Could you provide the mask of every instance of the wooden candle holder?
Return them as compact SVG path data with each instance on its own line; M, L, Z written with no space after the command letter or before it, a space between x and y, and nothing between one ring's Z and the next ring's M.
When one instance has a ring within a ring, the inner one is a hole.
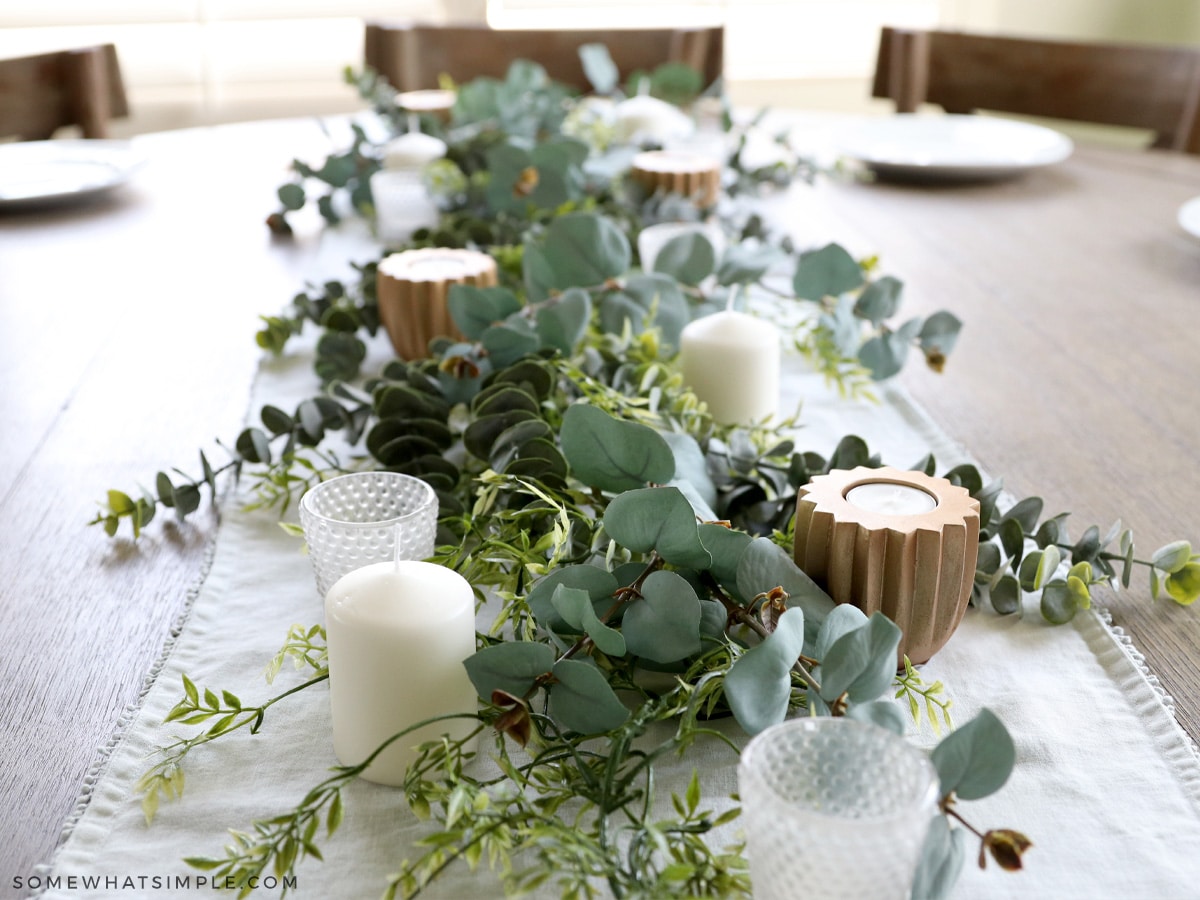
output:
M718 160L705 156L688 152L663 150L659 151L648 151L637 154L632 161L631 176L651 192L661 191L695 198L701 206L711 206L716 203L720 187L721 165Z
M887 467L874 469L861 466L852 470L835 470L798 488L794 559L803 570L826 588L836 603L852 603L868 615L879 610L895 622L903 632L899 653L915 663L924 663L946 643L964 615L973 585L978 549L980 504L965 489L942 478ZM931 496L936 503L930 511L907 515L876 512L851 504L846 495L854 488L871 482L911 486Z
M497 265L491 256L475 251L445 248L427 248L402 252L386 256L377 267L376 288L379 317L398 355L407 360L427 357L430 340L438 337L465 338L454 324L448 309L448 292L453 284L466 284L481 287L497 285Z

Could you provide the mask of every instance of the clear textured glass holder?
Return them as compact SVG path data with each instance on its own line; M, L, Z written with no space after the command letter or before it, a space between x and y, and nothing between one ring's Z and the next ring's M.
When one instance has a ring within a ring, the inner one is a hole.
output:
M755 900L779 900L802 897L808 900L902 900L909 897L926 832L936 810L938 777L925 752L883 728L851 719L822 717L790 720L763 731L742 752L737 775Z
M385 244L394 245L404 244L411 240L413 233L420 228L434 228L438 225L440 212L422 177L420 170L382 170L371 175L370 183L376 215L376 224L378 236Z
M369 564L395 559L420 560L432 555L435 545L438 510L437 496L432 487L418 478L394 472L362 472L338 476L312 487L300 499L300 517L319 593L323 596L343 575Z

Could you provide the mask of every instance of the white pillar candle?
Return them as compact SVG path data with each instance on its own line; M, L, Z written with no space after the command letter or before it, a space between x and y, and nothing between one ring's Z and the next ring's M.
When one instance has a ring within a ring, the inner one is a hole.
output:
M690 322L681 334L680 365L684 382L706 403L713 419L722 424L749 424L776 414L779 400L781 355L779 330L772 324L756 317L733 310L725 310Z
M851 505L866 511L881 514L903 516L920 515L933 510L937 504L936 499L930 494L916 487L888 482L871 482L853 487L845 495L846 499Z
M391 736L425 719L452 713L473 713L477 708L477 697L462 662L475 652L474 599L468 582L451 569L420 561L376 563L348 573L333 585L325 599L331 707L334 749L342 765L358 765ZM454 719L432 724L395 740L362 774L367 780L390 785L402 785L407 767L415 758L414 746L443 734L463 738L476 725L471 719Z

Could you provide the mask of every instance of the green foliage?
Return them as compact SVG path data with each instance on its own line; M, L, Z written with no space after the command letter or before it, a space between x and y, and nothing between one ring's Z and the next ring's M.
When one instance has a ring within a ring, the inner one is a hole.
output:
M999 719L985 708L973 719L944 738L932 752L931 759L938 772L941 796L946 797L952 794L963 800L981 799L997 791L1007 780L1015 763L1015 748L1011 738Z
M321 329L315 368L323 389L290 411L270 406L224 450L229 460L214 468L202 453L198 473L157 472L153 492L110 491L94 522L113 535L127 518L136 537L161 505L186 522L225 473L251 477L259 504L286 508L307 486L347 467L323 444L337 434L360 455L353 464L408 472L430 482L441 500L437 560L498 599L498 610L465 667L484 705L477 718L498 733L491 753L502 773L486 780L472 766L471 742L432 741L409 771L404 797L432 830L399 866L387 892L412 896L454 862L489 866L508 893L550 882L565 896L748 896L749 882L740 848L715 848L710 833L738 814L706 812L698 777L663 819L654 805L654 764L701 741L738 749L707 720L731 714L751 734L803 707L809 715L849 715L899 731L902 709L948 731L950 703L940 682L926 685L908 661L896 677L898 630L892 622L835 604L790 556L795 490L818 473L882 462L853 434L827 449L796 448L791 422L770 428L717 427L682 381L672 356L686 322L745 293L777 294L799 348L849 395L868 396L870 382L896 374L914 346L939 370L962 325L948 312L897 323L903 285L834 244L800 253L755 220L723 224L732 241L719 260L706 238L687 236L668 243L651 274L633 268L633 237L668 203L629 194L620 178L599 177L585 146L560 134L568 94L534 64L518 62L502 81L484 78L461 87L450 128L426 121L451 147L438 175L442 221L412 245L486 248L499 263L501 287L454 287L449 308L465 340L435 340L430 359L391 362L370 378L360 376L367 342L379 332L373 262L359 268L357 282L309 286L282 315L266 318L256 341L274 354L310 324ZM1061 623L1090 604L1095 585L1129 585L1133 565L1147 566L1152 587L1185 604L1200 597L1200 558L1182 541L1138 561L1129 530L1088 528L1072 542L1064 513L1046 519L1038 497L1001 509L1001 489L968 464L945 473L980 501L982 526L973 600L1018 615L1032 591L1046 619ZM200 730L163 748L139 786L148 820L161 800L180 797L186 754L239 729L257 732L270 705L326 678L323 630L296 625L267 668L268 681L290 660L309 680L254 706L186 680L170 721ZM987 712L942 741L934 755L944 794L918 879L932 898L950 890L966 852L955 801L981 797L1001 786L1013 764L1012 739ZM343 819L342 788L363 769L342 766L287 811L236 833L222 858L192 857L190 864L243 884L259 871L291 872ZM313 199L332 222L346 190L353 208L370 213L364 186L379 153L356 131L354 147L319 166L296 165L296 180L280 189L275 226ZM739 166L745 131L731 161L738 189L785 182L804 167L785 163L754 174ZM1003 828L978 836L1001 865L1019 864L1024 838ZM367 75L354 81L394 131L405 125L379 81ZM613 87L607 54L593 48L583 56L591 78ZM696 86L678 67L656 73L659 90L683 93ZM795 268L785 289L768 273L782 263ZM674 676L653 690L644 686L646 671ZM936 473L931 455L915 468ZM510 758L510 738L526 749Z
M568 408L563 417L560 436L563 452L575 476L591 487L616 493L642 487L649 483L665 483L675 475L674 457L665 440L654 430L642 424L623 421L587 404L575 404Z
M740 656L726 675L724 685L730 707L740 726L749 734L753 735L784 720L792 700L792 670L800 656L804 645L804 613L800 608L786 610L779 619L775 629L766 639Z

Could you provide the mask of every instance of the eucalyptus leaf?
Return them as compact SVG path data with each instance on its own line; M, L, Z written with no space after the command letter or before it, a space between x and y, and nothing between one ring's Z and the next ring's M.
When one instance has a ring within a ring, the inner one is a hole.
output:
M979 543L976 567L976 581L983 583L990 581L992 576L999 570L1002 562L1001 548L989 540Z
M1151 562L1154 567L1166 573L1173 573L1181 570L1187 565L1191 558L1192 550L1190 542L1185 540L1178 540L1169 543L1157 549L1151 557Z
M811 655L820 662L824 660L833 644L843 636L866 625L869 619L860 609L850 604L838 604L827 616L819 629Z
M977 467L972 464L967 463L956 466L945 473L944 477L953 484L965 488L972 496L977 498L977 494L982 491L984 487L983 478Z
M555 661L555 653L551 647L542 643L523 641L508 641L483 648L463 662L468 675L479 696L489 701L494 691L501 690L518 697L524 696L530 689L538 677L551 671Z
M683 284L696 285L713 273L716 266L715 253L711 241L702 232L691 232L677 235L666 242L653 260L642 260L643 268L670 276Z
M260 429L252 427L243 430L237 439L235 445L236 449L240 456L248 462L269 464L271 460L271 454L269 442L265 433Z
M533 413L519 408L502 414L485 416L471 423L463 433L463 445L468 452L480 459L488 459L491 455L494 441L504 432L520 423L527 421L539 421Z
M725 286L737 284L752 284L760 280L771 266L781 257L779 251L768 245L757 245L749 243L733 244L726 249L717 271L718 283Z
M290 432L295 424L291 416L282 410L272 405L266 405L261 409L260 417L263 424L274 436Z
M1017 578L1011 575L1004 575L990 591L990 599L993 607L998 614L1003 615L1014 614L1020 610L1021 598L1021 586Z
M542 411L538 399L526 391L514 385L503 383L495 383L476 395L471 405L471 411L477 417L481 418L486 416L506 413L516 410L521 410L537 415Z
M948 311L938 311L926 318L917 337L922 350L928 353L936 351L946 356L953 350L962 327L962 321Z
M560 660L552 667L557 683L551 688L549 710L552 718L567 729L585 734L597 734L609 731L620 726L628 719L629 713L616 696L603 674L591 664L575 660Z
M305 205L306 199L305 190L300 184L290 183L281 186L278 190L278 198L286 210L293 211L301 209Z
M629 654L660 663L671 663L694 655L701 650L700 635L701 605L694 589L687 581L675 572L655 571L647 577L641 588L641 597L628 604L622 622L622 631Z
M871 615L866 624L841 636L832 644L822 660L820 668L821 698L832 703L844 693L851 702L864 702L877 699L889 688L895 676L898 648L902 634L899 628L885 616L878 612Z
M718 516L714 509L710 506L690 482L676 478L666 484L677 489L684 495L691 506L695 517L702 522L710 522L718 520Z
M589 486L612 492L620 492L642 487L649 483L665 483L675 475L675 461L671 448L660 434L648 426L615 418L599 408L586 404L573 404L564 414L560 435L562 451L575 476Z
M1006 783L1015 763L1015 746L1007 730L994 713L984 707L977 716L942 739L931 753L931 759L939 775L941 797L945 797L953 792L962 800L977 800L992 794Z
M998 534L1005 553L1015 566L1019 565L1024 551L1025 534L1020 522L1014 519L1008 518L1001 520L998 530Z
M536 331L542 345L552 347L566 354L572 353L585 334L591 317L592 307L590 295L582 288L572 288L558 296L543 302L536 312Z
M943 815L935 815L930 822L923 845L921 857L914 879L911 896L923 900L947 900L956 885L966 859L966 831L961 828L951 828L948 818Z
M1071 558L1076 561L1091 561L1096 559L1101 549L1101 543L1098 526L1090 525L1085 531L1078 542L1071 548Z
M478 340L487 328L521 309L521 303L512 291L501 287L479 287L463 284L454 284L449 288L447 306L455 324L467 339Z
M601 622L594 609L588 591L559 584L555 588L551 598L552 604L564 622L578 633L584 633L588 635L599 650L611 656L620 657L626 654L626 645L622 634Z
M570 287L592 287L602 285L609 279L623 275L629 270L632 256L630 245L623 231L611 220L592 213L569 213L553 220L547 228L542 247L554 279L553 287L564 290Z
M583 70L594 91L598 94L608 94L613 91L619 81L619 72L606 46L600 42L581 45L578 51Z
M879 465L878 458L870 453L867 443L860 437L856 435L845 435L840 439L831 456L826 467L826 471L837 469L852 469L860 466L875 467Z
M716 507L718 500L717 489L709 472L707 458L694 437L685 433L661 431L659 433L670 448L674 459L674 472L673 481L686 481L696 492L707 506Z
M801 255L793 279L793 290L796 296L803 299L818 301L828 296L836 297L863 284L864 278L861 267L845 249L838 244L832 243L819 249Z
M687 300L677 282L669 276L655 273L629 276L625 281L622 290L607 294L601 301L601 320L607 331L620 332L627 318L635 333L642 331L642 323L646 322L659 330L663 342L678 348L681 332L691 317Z
M590 565L573 565L554 569L537 581L527 596L526 601L538 623L544 628L555 631L565 631L569 626L558 612L553 601L554 594L560 586L583 590L588 594L597 617L604 615L614 603L613 596L619 585L613 574L604 569Z
M703 570L711 565L711 557L700 539L697 521L690 504L680 491L673 487L657 487L626 491L612 500L605 512L603 522L605 530L617 543L635 552L644 553L655 551L665 560L673 565Z
M753 539L748 533L717 524L705 523L698 526L701 541L710 554L712 559L710 570L715 578L731 593L736 593L742 600L737 584L738 567L742 555Z
M855 303L854 310L856 315L872 322L877 327L885 320L894 315L900 304L900 297L903 285L897 278L885 276L865 286Z
M846 713L847 717L881 727L903 738L906 728L905 719L898 705L893 700L879 700L871 702L851 705Z
M737 580L738 590L744 598L751 598L781 586L788 595L787 607L798 607L804 609L808 646L814 644L822 624L835 607L833 600L805 573L798 567L787 552L766 537L754 539L744 551L738 565Z
M791 670L801 654L805 641L805 617L802 609L794 608L785 611L777 622L775 631L760 644L748 650L733 663L725 677L724 688L728 703L738 723L747 734L754 735L783 720L786 716L792 689Z
M1046 620L1056 625L1065 624L1073 619L1079 608L1079 603L1066 581L1058 579L1046 584L1042 589L1040 604L1041 613Z
M502 322L487 328L480 336L480 341L488 353L494 365L500 367L508 366L522 357L537 351L540 346L540 341L531 324L522 316L514 315Z
M1001 521L1013 520L1017 521L1025 532L1032 533L1042 513L1044 505L1042 498L1038 497L1028 497L1019 501L1004 514Z

